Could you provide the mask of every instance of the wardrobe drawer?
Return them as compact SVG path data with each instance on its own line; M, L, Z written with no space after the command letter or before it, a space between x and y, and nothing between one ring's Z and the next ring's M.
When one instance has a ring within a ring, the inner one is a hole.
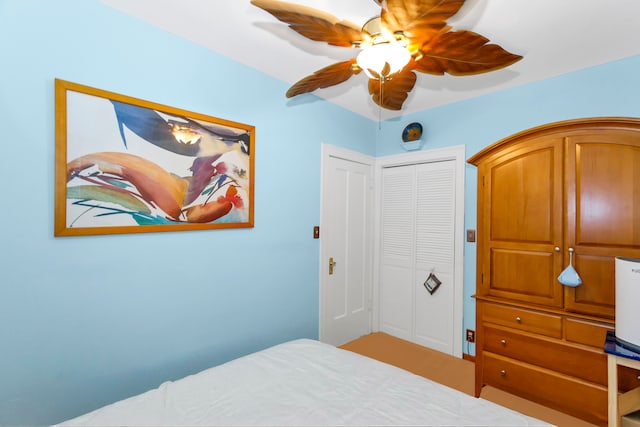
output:
M598 424L605 424L607 420L607 387L576 379L541 368L484 351L483 356L483 375L485 379L485 383L561 411L566 412L590 422Z
M521 330L540 334L556 338L562 338L562 317L558 315L553 315L515 307L490 303L482 303L483 322L501 325Z
M564 324L565 338L567 341L603 349L606 338L607 331L614 329L613 325L588 321L580 319L570 318L565 318Z
M548 339L501 328L484 327L484 350L502 355L525 362L603 385L607 385L607 359L605 354L601 351L576 346L552 339Z

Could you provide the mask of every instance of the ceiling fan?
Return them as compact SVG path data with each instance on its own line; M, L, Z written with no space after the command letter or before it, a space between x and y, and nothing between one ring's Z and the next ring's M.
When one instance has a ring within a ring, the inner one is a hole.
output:
M374 102L384 109L399 110L416 83L416 71L429 74L462 76L485 73L506 67L520 60L522 56L510 53L496 44L488 44L489 40L483 36L468 30L453 31L446 21L456 14L464 4L465 0L373 0L382 7L380 15L369 20L361 27L322 11L305 6L273 0L251 0L252 4L268 12L300 34L312 40L343 47L361 49L357 56L349 60L336 63L321 69L295 83L285 94L288 98L345 82L352 76L364 71L369 77L368 90Z

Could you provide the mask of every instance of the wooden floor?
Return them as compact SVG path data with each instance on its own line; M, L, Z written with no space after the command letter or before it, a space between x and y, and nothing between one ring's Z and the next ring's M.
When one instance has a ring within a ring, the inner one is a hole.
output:
M402 368L473 396L474 388L474 362L457 358L405 341L383 333L372 333L340 347ZM595 425L499 390L489 386L484 386L481 397L522 413L562 427L595 427Z

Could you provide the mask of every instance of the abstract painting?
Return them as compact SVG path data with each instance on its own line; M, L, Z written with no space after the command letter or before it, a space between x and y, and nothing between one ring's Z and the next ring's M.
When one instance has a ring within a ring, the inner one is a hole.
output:
M56 79L55 86L56 131L55 236L131 233L253 227L254 151L255 130L252 126L200 114Z

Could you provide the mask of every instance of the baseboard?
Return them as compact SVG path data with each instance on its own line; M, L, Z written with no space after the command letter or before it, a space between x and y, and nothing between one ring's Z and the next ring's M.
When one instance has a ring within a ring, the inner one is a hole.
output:
M471 355L464 353L463 354L463 359L466 360L470 361L474 363L475 363L476 357L475 359L475 355Z

